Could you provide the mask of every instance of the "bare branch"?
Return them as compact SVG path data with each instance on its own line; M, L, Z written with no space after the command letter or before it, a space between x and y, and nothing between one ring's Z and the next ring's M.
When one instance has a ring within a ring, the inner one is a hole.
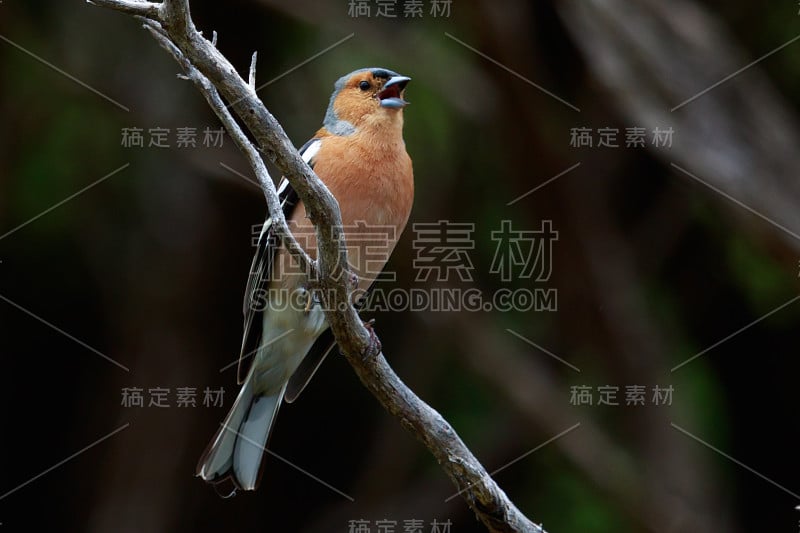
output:
M251 60L248 83L251 89L254 91L256 90L256 73L257 55L257 51L254 51Z
M180 35L185 36L197 33L191 18L189 4L188 0L163 0L161 7L161 24L167 28L170 36Z
M90 4L109 8L131 15L140 16L150 19L159 20L160 8L161 4L132 0L85 0Z
M543 529L530 521L509 499L442 416L416 396L396 375L383 356L378 339L367 330L350 302L349 277L344 275L343 265L347 265L346 248L341 238L335 238L332 229L342 226L338 202L298 153L275 118L269 113L252 88L255 76L255 53L251 63L250 84L244 81L227 59L194 28L187 0L165 0L154 20L145 20L145 25L157 41L172 54L199 88L250 162L264 191L270 214L291 253L309 265L313 263L288 232L276 191L259 153L246 137L225 106L220 95L230 102L233 109L257 140L263 153L284 173L303 202L316 229L319 255L316 265L318 282L327 320L343 353L364 385L401 424L427 446L478 518L493 532L524 532L543 533ZM95 0L98 5L129 13L128 5L121 8L116 0Z

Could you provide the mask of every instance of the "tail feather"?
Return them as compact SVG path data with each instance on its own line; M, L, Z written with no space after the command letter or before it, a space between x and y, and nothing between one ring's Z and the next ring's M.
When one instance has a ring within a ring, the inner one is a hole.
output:
M234 475L240 486L245 490L254 490L258 484L260 468L272 425L281 403L284 393L285 386L278 394L270 396L258 396L253 399L248 413L238 432L233 455L233 469Z
M226 418L198 462L196 474L206 481L216 485L226 481L232 481L235 487L245 490L254 490L258 485L260 468L272 424L280 406L285 387L279 393L270 396L255 394L252 373L247 377L237 398Z

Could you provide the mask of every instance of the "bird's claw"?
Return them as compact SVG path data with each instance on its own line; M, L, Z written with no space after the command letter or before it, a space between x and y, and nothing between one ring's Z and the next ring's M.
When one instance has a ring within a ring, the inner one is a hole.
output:
M366 328L369 334L370 339L368 348L366 354L370 356L374 356L380 354L382 351L382 345L374 329L375 320L374 318L367 321L363 322L364 327Z

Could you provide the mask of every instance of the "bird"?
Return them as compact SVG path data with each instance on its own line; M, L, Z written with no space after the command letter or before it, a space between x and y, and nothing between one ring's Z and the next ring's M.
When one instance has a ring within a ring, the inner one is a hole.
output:
M312 294L305 274L275 236L269 216L262 228L245 290L243 339L240 353L238 381L241 388L231 409L199 460L195 474L208 482L224 497L233 496L237 490L251 491L257 488L262 473L264 452L281 403L295 401L335 345L320 303ZM409 78L386 68L361 68L341 77L335 82L321 128L299 150L302 157L335 197L339 205L354 290L366 291L375 282L393 250L409 219L414 197L413 166L403 138L403 110L408 104L404 97ZM316 258L316 237L304 205L288 181L284 177L277 188L287 222L294 236L312 259Z

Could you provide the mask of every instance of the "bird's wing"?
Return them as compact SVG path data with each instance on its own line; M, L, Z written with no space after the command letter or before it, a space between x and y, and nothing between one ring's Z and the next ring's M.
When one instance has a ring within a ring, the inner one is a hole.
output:
M258 349L262 339L264 314L268 303L265 298L271 279L271 273L278 242L272 227L272 220L269 216L264 223L259 239L257 249L251 265L243 301L244 330L238 368L238 380L241 385L247 374L250 364ZM298 202L298 194L284 177L277 188L285 218L290 218ZM305 161L313 168L316 155L320 149L321 139L315 138L305 143L299 151Z
M332 331L327 328L317 339L314 344L290 378L285 391L284 400L288 403L294 402L299 396L308 384L326 357L334 348L336 344Z

